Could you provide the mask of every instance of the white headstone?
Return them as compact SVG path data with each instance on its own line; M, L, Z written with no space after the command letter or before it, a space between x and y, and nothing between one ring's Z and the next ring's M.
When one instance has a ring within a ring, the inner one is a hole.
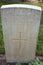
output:
M35 56L36 47L38 34L40 22L41 15L41 11L42 11L40 7L31 5L19 4L14 4L10 5L3 5L1 8L1 15L2 19L3 33L5 48L6 58L7 62L27 62L31 60L34 60Z

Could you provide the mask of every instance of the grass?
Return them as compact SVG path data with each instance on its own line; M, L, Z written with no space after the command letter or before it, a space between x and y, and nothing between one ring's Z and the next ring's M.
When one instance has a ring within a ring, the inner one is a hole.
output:
M40 26L38 38L37 45L37 53L43 56L43 10L42 12L41 21Z
M43 56L43 12L42 10L41 20L39 32L37 44L37 48L36 52L42 56ZM2 27L1 16L0 17L0 54L4 54L5 52L3 39ZM40 3L35 3L23 2L19 2L20 5L21 3L23 4L27 4L31 5L29 4L36 5L42 7L43 10L43 2L42 4ZM2 2L4 3L0 2L0 6L3 4L12 4L10 3L15 4L18 2Z
M3 38L2 27L1 16L0 17L0 54L5 54L4 43Z

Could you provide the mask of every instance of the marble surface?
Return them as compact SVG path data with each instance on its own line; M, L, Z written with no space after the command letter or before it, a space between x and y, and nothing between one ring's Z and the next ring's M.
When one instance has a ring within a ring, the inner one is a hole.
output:
M21 5L24 7L18 6L21 4L17 4L19 5L15 7L13 5L9 6L11 5L6 5L4 9L3 5L1 8L1 16L2 20L3 32L4 42L6 54L6 58L7 62L17 62L15 61L20 62L24 62L22 63L27 62L31 60L34 60L35 59L35 55L37 42L38 35L40 22L41 16L41 11L43 10L39 10L42 8L38 9L33 9L32 7L30 8L31 7L28 8L26 4L25 6ZM32 5L27 5L30 6ZM16 3L15 5L17 5ZM26 9L25 7L26 5Z

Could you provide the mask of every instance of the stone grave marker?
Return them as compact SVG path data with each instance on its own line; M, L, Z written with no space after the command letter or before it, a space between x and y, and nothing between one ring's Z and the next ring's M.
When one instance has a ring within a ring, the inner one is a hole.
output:
M9 5L3 5L1 8L1 16L2 20L3 32L4 42L5 48L6 58L7 62L27 62L35 59L35 55L37 42L38 35L40 22L41 15L41 11L42 11L40 7L31 5L21 4L13 4Z

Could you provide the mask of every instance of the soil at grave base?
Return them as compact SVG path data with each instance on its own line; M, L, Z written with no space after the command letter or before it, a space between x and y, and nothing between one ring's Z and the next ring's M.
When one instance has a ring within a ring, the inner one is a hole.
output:
M6 60L5 55L0 55L0 65L16 65L16 63L7 63ZM35 56L38 57L43 63L43 57L39 56ZM23 63L23 65L27 65L27 63Z
M5 55L0 55L0 65L16 65L16 63L8 63L7 64ZM27 63L20 63L23 65L27 65Z

